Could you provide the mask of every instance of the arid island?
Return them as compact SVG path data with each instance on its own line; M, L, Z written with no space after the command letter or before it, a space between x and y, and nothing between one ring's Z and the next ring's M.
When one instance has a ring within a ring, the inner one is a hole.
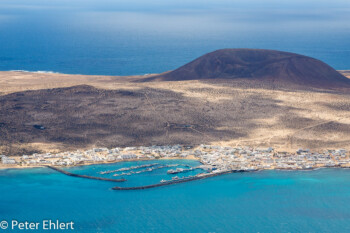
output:
M312 168L322 166L338 166L347 167L349 163L346 151L350 151L350 71L337 71L321 61L301 55L279 51L252 49L223 49L207 54L175 70L159 74L132 76L96 76L47 73L36 73L16 71L0 72L0 154L8 164L2 166L13 166L13 161L20 167L30 166L26 162L34 159L40 165L39 155L46 156L61 154L66 155L56 165L70 165L72 159L63 161L78 151L84 152L94 150L91 148L149 148L160 146L169 147L176 146L198 148L204 145L221 148L216 150L221 165L219 170L232 169L238 164L245 169L276 168ZM204 154L210 152L202 148L200 157L195 151L187 156L199 159L204 164L209 166L213 158ZM234 151L228 164L224 148L230 148ZM90 161L90 163L105 162L114 162L123 159L105 157L105 161ZM261 152L258 148L274 148L269 152ZM280 155L283 155L283 163L277 163ZM256 162L261 154L264 162ZM246 157L242 156L243 151L249 152ZM306 156L302 157L296 151L301 152Z

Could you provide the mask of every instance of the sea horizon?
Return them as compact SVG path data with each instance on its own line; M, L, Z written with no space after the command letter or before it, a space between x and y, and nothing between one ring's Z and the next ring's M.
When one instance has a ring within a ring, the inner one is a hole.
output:
M299 1L281 3L274 0L268 0L264 5L255 0L245 2L231 2L223 0L199 6L198 0L183 2L170 1L159 5L152 2L148 5L138 0L128 3L121 1L113 2L106 0L101 1L99 5L91 1L87 3L79 0L73 4L51 1L38 0L24 4L19 0L3 0L0 6L0 71L19 70L57 72L57 73L91 75L141 75L151 73L160 73L177 68L206 53L225 48L249 48L270 49L291 52L308 56L321 60L337 70L350 69L350 25L345 23L350 20L348 12L350 7L348 2L340 0L333 1L330 5L324 2L316 4Z

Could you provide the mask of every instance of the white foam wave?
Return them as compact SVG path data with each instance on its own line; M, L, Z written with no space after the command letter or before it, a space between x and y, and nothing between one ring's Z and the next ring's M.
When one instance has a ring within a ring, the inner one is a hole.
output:
M31 73L35 73L50 74L59 74L59 72L49 71L35 71L21 70L10 70L10 72L20 72Z

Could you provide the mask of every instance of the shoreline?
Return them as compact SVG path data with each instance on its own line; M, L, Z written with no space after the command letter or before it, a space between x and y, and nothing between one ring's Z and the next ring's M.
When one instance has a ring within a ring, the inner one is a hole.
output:
M144 76L144 77L149 76L158 75L164 73L170 72L171 71L167 71L160 73L155 73L135 74L122 75L114 74L92 74L72 73L64 73L55 71L39 70L35 71L23 70L0 70L0 73L15 73L34 74L40 74L67 75L87 76L99 76L118 77L122 77L139 76L137 77ZM344 75L350 73L350 69L336 69L336 71Z
M74 73L65 73L53 71L41 70L34 71L26 70L0 70L0 74L2 72L11 73L15 73L34 74L40 74L59 75L67 75L86 76L97 76L116 77L123 77L138 76L138 77L145 76L143 77L149 76L161 74L162 73L154 73L136 74L119 75L117 74L92 74ZM338 70L344 72L348 71L350 70Z
M271 170L275 169L286 170L295 170L314 169L322 167L339 167L350 168L350 157L346 149L327 150L322 153L312 152L308 149L300 149L293 153L275 151L272 147L266 148L238 147L227 147L201 144L200 146L168 145L162 146L113 148L114 149L102 148L95 148L85 151L66 152L55 154L48 153L44 154L36 154L13 157L1 156L2 163L0 169L17 169L38 168L46 166L58 167L73 167L106 164L115 164L121 162L130 162L158 160L190 159L199 161L209 171L250 170Z
M113 164L117 164L125 162L151 161L158 160L194 160L199 162L202 164L204 164L201 160L197 158L192 158L174 157L172 158L166 158L144 159L133 159L129 160L108 162L98 163L93 163L81 164L70 166L56 166L53 168L57 168L61 170L63 169L61 168L72 168L88 166L101 165ZM336 165L334 166L319 166L308 168L275 168L257 169L253 170L254 172L263 171L313 171L315 170L331 168L336 169L350 169L350 166L344 166ZM54 167L52 166L47 165L25 166L6 166L0 165L0 172L4 170L19 170L24 169L43 168ZM240 169L236 170L241 170L247 172L252 172L252 171ZM224 171L227 172L229 171Z
M78 164L70 166L56 166L54 167L63 168L70 168L88 166L98 165L111 164L115 164L125 162L131 162L144 161L163 160L195 160L201 162L199 163L203 163L197 158L193 156L189 156L184 158L182 157L157 158L151 159L132 159L119 161L103 162L90 163L82 164ZM14 169L25 169L42 168L49 167L46 165L31 165L27 166L13 165L6 165L0 164L0 172L1 170Z
M194 176L184 177L166 181L162 181L158 183L148 185L134 186L128 187L116 186L111 188L111 190L124 191L135 190L139 190L150 189L159 187L172 185L205 179L222 175L234 173L246 173L250 172L271 171L275 170L278 171L312 171L316 170L329 168L336 169L342 168L343 169L350 169L349 165L347 166L336 165L331 167L329 166L319 166L307 168L273 168L269 169L265 168L261 169L237 169L211 170L207 173L200 173ZM124 178L117 179L108 178L78 174L67 171L61 168L66 166L56 167L48 165L41 165L43 166L29 167L27 169L39 167L50 169L59 173L72 177L88 179L101 181L114 182L124 182L128 180ZM116 164L122 162L150 161L159 160L173 160L177 159L181 160L195 160L190 158L180 158L178 157L169 159L165 158L157 159L140 159L107 163L100 163L86 164L68 167L79 167L95 165L106 164ZM202 165L206 165L201 160L197 159ZM10 169L16 169L14 168L7 168Z

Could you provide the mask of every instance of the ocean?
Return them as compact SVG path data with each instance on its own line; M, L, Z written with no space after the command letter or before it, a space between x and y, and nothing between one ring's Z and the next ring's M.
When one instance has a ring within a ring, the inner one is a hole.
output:
M1 221L5 220L9 222L14 219L18 221L41 222L46 219L63 222L74 222L74 232L128 232L238 232L350 232L350 210L348 206L350 199L350 169L322 169L311 171L265 171L229 174L206 179L145 190L131 191L114 191L110 189L116 185L130 186L155 183L162 179L169 179L170 175L166 174L167 168L155 170L149 173L135 174L124 178L129 179L124 184L70 177L45 168L0 170L0 191L1 195L0 210ZM191 160L155 160L138 162L124 162L115 164L83 166L66 169L72 172L98 176L98 171L117 169L123 167L157 162L164 164L187 164L195 167L199 162ZM9 230L3 232L17 232Z
M314 57L323 61L337 69L350 69L350 2L346 0L298 0L290 1L268 0L264 1L256 0L237 1L223 0L212 1L204 0L169 0L165 1L153 0L149 1L133 0L76 0L72 1L64 0L1 0L0 5L0 70L19 70L53 72L73 74L118 75L134 75L163 72L174 69L208 52L224 48L251 48L274 49L298 53Z

